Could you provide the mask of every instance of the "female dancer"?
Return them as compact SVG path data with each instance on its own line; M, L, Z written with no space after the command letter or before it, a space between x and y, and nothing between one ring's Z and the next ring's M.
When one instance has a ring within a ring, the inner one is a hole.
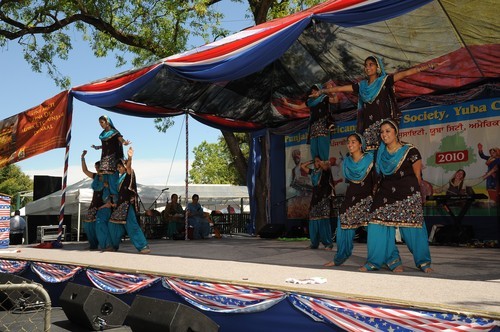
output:
M325 267L338 266L344 263L352 254L354 236L357 228L363 226L367 226L370 219L369 213L372 200L372 194L374 181L373 152L364 152L365 145L363 135L355 133L348 136L347 141L347 146L349 153L344 160L342 166L344 177L348 184L344 200L339 210L339 216L337 224L337 252L333 260L324 264Z
M366 79L352 85L336 86L320 90L319 93L345 92L353 92L358 94L358 108L357 131L363 135L366 141L367 146L367 150L376 150L379 145L380 138L379 133L380 124L386 119L392 119L399 123L400 114L394 92L394 83L406 77L428 69L433 69L442 64L431 63L392 74L386 73L381 59L373 55L366 58L364 62L364 71L367 77Z
M317 249L320 241L324 245L326 250L331 250L333 247L332 234L330 222L332 203L331 199L333 190L333 185L329 163L321 160L319 156L316 156L313 161L300 164L303 171L310 174L313 186L313 190L309 210L309 233L311 243L309 249ZM314 170L307 167L314 163Z
M108 222L111 215L111 205L106 203L111 199L109 185L105 180L103 175L99 173L100 161L96 162L95 166L97 173L90 172L86 164L85 157L88 151L84 150L81 156L81 164L82 170L89 178L93 179L92 183L93 195L84 224L84 229L88 239L91 250L99 248L102 250L106 250L111 249L111 240L108 227Z
M375 163L377 172L382 176L380 185L374 196L371 208L372 218L368 226L368 253L367 262L359 271L377 270L386 264L393 272L404 272L398 250L395 243L395 226L399 226L402 237L413 255L416 266L426 273L432 272L431 261L427 232L424 221L420 188L422 162L420 153L413 145L399 141L398 136L398 125L392 120L384 120L380 127L382 142L378 150Z
M124 140L121 134L114 126L111 120L108 116L104 115L99 118L99 123L103 130L99 136L102 144L99 146L92 145L91 147L97 150L102 148L100 164L100 170L102 174L113 174L116 170L117 162L124 157L122 145L128 146L131 142L127 140Z
M323 88L321 84L315 84L308 90L307 97L305 104L296 105L288 102L285 98L283 102L287 106L297 108L301 108L308 107L310 111L308 130L308 144L310 144L310 148L311 156L318 156L323 161L327 161L329 158L330 146L330 132L333 127L333 119L330 108L330 104L337 104L338 100L335 94L329 96L319 91Z
M126 231L132 243L141 254L147 254L151 251L144 235L137 221L136 211L138 210L137 185L135 179L135 175L132 168L132 162L133 150L131 146L128 151L128 158L126 162L119 160L117 167L118 175L116 180L115 178L114 188L118 194L118 198L111 216L109 226L113 247L118 250L121 239Z

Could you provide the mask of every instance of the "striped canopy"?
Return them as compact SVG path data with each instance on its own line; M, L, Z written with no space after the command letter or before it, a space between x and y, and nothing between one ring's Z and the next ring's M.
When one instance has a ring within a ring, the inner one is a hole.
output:
M396 83L396 95L404 110L417 102L440 103L464 101L486 93L498 93L500 68L500 9L496 0L330 0L302 12L258 25L217 41L186 52L168 57L148 66L73 88L71 92L79 100L114 112L143 117L167 117L188 113L196 119L213 127L234 131L250 131L263 128L270 128L286 130L296 129L308 115L308 109L291 109L284 105L283 98L299 102L312 84L330 81L338 85L349 84L363 79L363 60L373 54L382 57L388 73L430 62L446 61L438 70L421 72ZM348 117L356 107L357 99L355 95L341 95L341 109Z

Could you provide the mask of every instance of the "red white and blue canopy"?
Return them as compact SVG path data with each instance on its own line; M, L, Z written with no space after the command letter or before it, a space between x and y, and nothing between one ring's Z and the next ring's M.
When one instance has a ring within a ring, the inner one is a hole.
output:
M433 61L447 61L439 70L419 73L396 83L398 101L407 105L418 98L437 103L466 100L492 89L498 92L498 80L500 76L500 41L499 7L494 0L477 0L453 2L426 0L330 0L302 12L258 25L217 41L180 54L173 55L148 66L73 88L71 92L79 100L114 112L143 117L168 117L188 112L199 121L217 128L235 131L249 131L262 128L288 127L308 117L308 110L289 109L281 102L282 98L301 99L312 84L331 81L335 84L349 84L363 77L363 61L369 55L375 54L383 58L388 73ZM356 96L346 95L341 98L342 110L354 109L357 102Z

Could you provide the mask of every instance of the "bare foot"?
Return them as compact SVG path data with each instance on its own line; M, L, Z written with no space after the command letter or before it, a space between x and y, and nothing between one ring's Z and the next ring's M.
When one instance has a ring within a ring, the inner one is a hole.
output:
M331 267L336 266L334 262L333 261L329 261L329 262L323 264L324 267Z
M422 272L426 273L430 273L434 272L432 268L429 267L422 270L424 271Z
M400 273L404 272L404 269L402 265L400 265L398 266L392 270L395 273Z
M367 272L368 270L365 266L361 266L358 270L358 271L363 272Z

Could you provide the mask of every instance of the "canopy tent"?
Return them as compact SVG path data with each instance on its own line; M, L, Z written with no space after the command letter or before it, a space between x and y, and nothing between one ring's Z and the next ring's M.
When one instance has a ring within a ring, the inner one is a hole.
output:
M200 204L209 209L220 209L225 208L229 204L235 205L240 204L242 200L248 204L248 191L245 186L193 184L189 186L188 196L191 196L196 193L200 196ZM64 214L68 215L72 215L72 220L77 224L73 227L77 230L77 241L80 237L80 228L82 217L86 215L89 206L92 199L93 191L91 187L92 180L87 178L68 186L65 190L65 199ZM167 189L157 185L147 185L137 184L138 193L141 203L142 212L149 209L156 209L161 210L165 205L171 194L177 193L179 196L186 191L184 186L173 186ZM29 216L34 215L60 215L60 210L62 190L60 190L27 204L24 209L29 221Z
M404 109L417 98L433 103L457 102L469 99L488 88L497 90L500 71L500 38L499 7L494 0L451 1L435 0L331 0L304 11L250 28L215 42L184 53L168 57L148 66L73 88L71 92L79 100L118 113L144 117L165 117L188 113L198 120L213 127L235 131L248 131L264 128L279 128L285 131L296 130L308 116L308 110L288 109L281 101L282 97L301 98L312 84L332 80L334 84L348 84L359 80L363 74L362 62L368 55L375 54L383 57L387 73L433 61L448 61L436 70L414 75L396 83L396 94ZM357 99L354 95L341 96L342 111L347 111L356 109ZM346 112L344 118L354 117L354 112Z
M238 204L242 198L248 200L248 191L245 186L217 185L194 184L189 186L188 195L198 194L200 197L199 203L209 208L217 205L217 208L223 208L230 204ZM92 198L93 192L91 188L91 179L85 179L71 185L66 188L65 214L85 214ZM142 210L164 207L171 194L175 193L181 196L185 191L185 186L172 186L166 190L159 185L147 185L137 184L140 201ZM58 215L60 208L60 200L62 191L58 191L29 203L25 206L25 215ZM181 203L185 203L183 198Z

